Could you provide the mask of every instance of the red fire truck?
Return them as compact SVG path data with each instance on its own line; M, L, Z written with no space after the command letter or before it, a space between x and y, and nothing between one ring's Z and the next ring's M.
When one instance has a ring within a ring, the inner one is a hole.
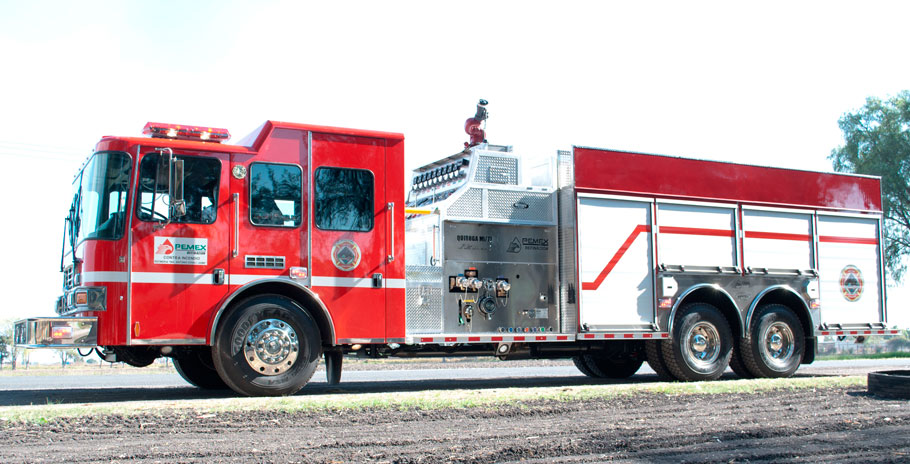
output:
M243 395L289 395L304 387L324 355L329 383L340 381L343 355L355 352L365 356L496 356L500 358L571 358L582 373L595 378L624 378L636 373L645 360L662 378L689 381L718 378L728 366L742 377L786 377L814 358L817 337L896 334L887 328L881 237L882 220L879 178L801 171L578 147L535 162L510 148L484 140L485 101L464 127L471 138L462 151L416 169L406 184L402 134L269 121L235 146L224 143L230 136L224 129L148 123L142 137L103 137L75 180L62 253L63 293L56 302L57 317L34 317L17 322L15 335L18 346L94 348L103 359L145 367L161 356L171 357L182 378L203 389L230 388Z

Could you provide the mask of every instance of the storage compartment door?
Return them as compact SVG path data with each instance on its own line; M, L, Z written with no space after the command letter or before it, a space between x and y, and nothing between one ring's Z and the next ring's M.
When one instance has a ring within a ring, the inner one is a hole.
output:
M657 219L659 227L658 234L658 255L661 264L692 267L705 267L709 268L738 266L736 241L734 232L736 225L734 207L660 203L658 207Z
M752 210L743 208L743 224L744 238L743 242L744 266L782 272L804 271L814 269L812 233L812 215L808 213L797 213L761 210Z
M880 247L880 223L878 218L862 218L818 215L818 243L822 323L839 324L846 327L883 322Z
M580 301L580 324L591 330L626 327L649 328L654 321L653 260L651 233L651 203L584 196L578 199L578 227L580 278L582 289Z

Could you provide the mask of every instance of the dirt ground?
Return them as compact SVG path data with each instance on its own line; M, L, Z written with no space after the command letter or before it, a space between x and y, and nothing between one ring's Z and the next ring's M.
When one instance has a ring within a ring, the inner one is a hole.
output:
M110 416L56 420L44 425L0 424L0 462L40 463L45 462L138 462L142 463L277 462L337 463L360 462L413 463L600 462L910 462L910 402L879 399L860 388L781 391L756 394L676 395L645 393L623 398L566 403L551 401L524 403L490 409L411 411L367 410L352 412L250 412L189 415L185 412L166 415Z

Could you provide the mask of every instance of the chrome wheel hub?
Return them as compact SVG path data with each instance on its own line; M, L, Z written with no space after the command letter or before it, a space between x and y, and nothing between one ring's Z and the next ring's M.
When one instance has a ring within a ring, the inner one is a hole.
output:
M278 319L267 319L259 322L253 326L245 337L244 350L245 359L251 368L264 375L278 375L288 370L296 361L299 351L299 342L296 332L288 323Z
M789 362L794 354L795 348L795 337L789 325L781 322L776 322L769 325L764 331L761 338L762 342L760 348L763 356L772 368L781 369L786 369Z
M720 337L716 327L710 323L704 322L700 322L691 327L685 337L686 342L684 353L686 362L698 370L706 370L711 369L712 365L716 362L720 354Z

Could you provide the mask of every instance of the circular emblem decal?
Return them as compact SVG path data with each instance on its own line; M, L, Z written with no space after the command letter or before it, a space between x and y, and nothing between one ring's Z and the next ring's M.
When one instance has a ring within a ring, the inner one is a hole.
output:
M855 265L848 265L841 271L840 280L839 279L841 292L846 300L852 302L857 301L862 296L864 285L863 277L861 272Z
M350 271L356 268L359 264L361 260L361 251L358 245L354 242L350 240L340 240L333 245L331 255L333 264L340 270L345 271Z

